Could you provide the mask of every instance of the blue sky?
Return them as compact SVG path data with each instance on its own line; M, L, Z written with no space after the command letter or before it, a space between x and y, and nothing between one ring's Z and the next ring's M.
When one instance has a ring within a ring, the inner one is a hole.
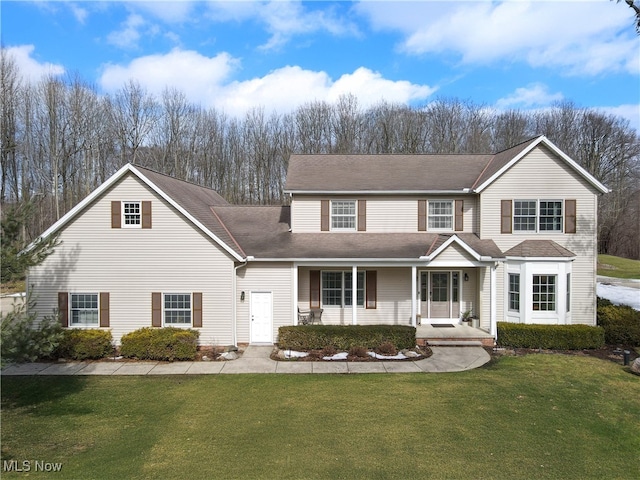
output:
M342 94L353 93L363 108L383 100L420 107L439 97L455 97L496 109L541 110L560 100L570 100L580 107L592 107L627 118L635 129L640 129L640 38L634 32L632 11L625 4L607 0L519 1L367 1L343 2L251 1L215 2L165 1L1 1L1 44L12 52L26 80L35 82L45 74L78 74L102 93L116 92L128 79L135 79L158 97L166 86L181 89L193 103L222 110L232 115L242 115L253 106L285 114L299 105L315 100L334 101Z

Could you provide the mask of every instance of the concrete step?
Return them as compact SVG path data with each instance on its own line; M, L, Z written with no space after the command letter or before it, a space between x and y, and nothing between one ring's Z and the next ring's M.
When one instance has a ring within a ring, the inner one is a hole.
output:
M461 339L457 340L427 340L427 345L432 346L483 346L482 341L478 340L468 340Z

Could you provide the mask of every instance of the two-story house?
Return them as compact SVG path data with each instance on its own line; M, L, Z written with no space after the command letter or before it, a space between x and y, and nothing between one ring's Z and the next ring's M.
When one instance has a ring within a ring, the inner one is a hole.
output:
M323 324L397 324L423 326L457 323L463 312L470 311L479 318L479 331L495 339L497 321L555 324L595 324L597 196L609 190L541 135L498 154L456 155L294 155L290 158L285 190L290 199L289 206L230 206L216 192L133 165L126 165L42 235L58 235L62 242L53 255L30 271L28 283L35 293L40 316L58 309L62 324L70 328L110 328L117 343L124 333L146 326L175 326L199 329L201 344L274 343L280 326L297 324L299 310L322 309Z

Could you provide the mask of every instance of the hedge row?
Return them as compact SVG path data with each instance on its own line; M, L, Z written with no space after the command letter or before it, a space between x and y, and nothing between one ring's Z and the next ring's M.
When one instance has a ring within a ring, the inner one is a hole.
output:
M636 310L629 306L623 305L614 305L607 300L599 299L597 313L598 325L605 329L605 342L610 345L636 346L640 346L640 311Z
M182 360L194 360L197 352L197 343L199 335L199 331L188 329L182 329L173 327L159 328L145 327L124 335L121 340L120 354L124 357L151 360L169 361Z
M301 351L319 349L332 346L339 350L348 350L354 347L364 347L370 349L375 348L386 342L392 343L399 350L416 347L416 331L415 327L395 325L380 325L354 326L332 325L301 325L279 327L279 347L283 349L289 349Z
M89 329L69 329L63 331L63 336L53 355L56 358L64 358L77 360L98 359L106 357L112 354L114 350L111 333L109 330Z
M603 347L605 343L604 328L584 325L551 325L521 324L502 322L497 322L497 342L499 346L517 348L557 349L562 350L571 350L594 349Z

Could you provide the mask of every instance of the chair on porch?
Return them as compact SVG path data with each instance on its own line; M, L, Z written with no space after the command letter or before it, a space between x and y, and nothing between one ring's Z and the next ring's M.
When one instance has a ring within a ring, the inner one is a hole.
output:
M302 310L298 307L298 324L305 325L322 324L321 320L323 309L319 309L319 308L307 310Z

